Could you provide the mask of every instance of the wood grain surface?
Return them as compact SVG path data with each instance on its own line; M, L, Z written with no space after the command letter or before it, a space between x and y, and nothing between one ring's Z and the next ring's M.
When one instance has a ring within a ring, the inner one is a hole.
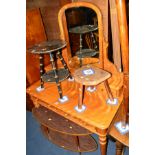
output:
M111 74L108 72L98 68L91 65L87 65L85 66L84 66L76 70L75 71L73 76L74 76L76 82L81 83L81 84L90 86L93 85L97 85L102 82L109 78L110 78ZM85 75L84 72L85 71L89 71L93 72L93 73L89 75Z

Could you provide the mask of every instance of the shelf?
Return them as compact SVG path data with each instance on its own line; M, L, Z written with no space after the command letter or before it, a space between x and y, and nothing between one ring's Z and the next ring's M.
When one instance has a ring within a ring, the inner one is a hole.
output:
M43 76L42 78L44 82L55 82L55 77L54 79L55 75L53 70L50 71L46 72ZM63 81L65 79L69 76L69 74L68 70L64 69L66 68L62 68L57 70L57 74L59 78L59 82Z
M97 144L93 137L89 135L83 136L78 136L79 142L79 146L78 143L77 136L68 135L66 134L62 134L62 133L50 130L46 127L42 125L41 124L41 129L44 135L48 140L62 148L70 150L76 152L86 152L95 151L97 148Z
M69 32L72 33L79 34L83 34L87 33L92 32L98 29L98 26L94 25L85 25L81 26L77 26L69 29Z
M76 54L79 58L92 57L97 55L98 53L99 55L99 51L97 51L93 49L82 49L78 51L77 50Z
M69 120L46 108L42 106L37 107L39 108L33 108L32 113L33 111L33 114L38 121L45 126L49 128L50 128L50 130L56 131L66 134L79 136L77 135L86 135L91 134L91 132Z

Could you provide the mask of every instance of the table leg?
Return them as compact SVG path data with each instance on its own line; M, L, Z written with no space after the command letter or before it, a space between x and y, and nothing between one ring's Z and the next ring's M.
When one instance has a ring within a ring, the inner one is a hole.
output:
M116 142L116 155L123 155L123 144L117 141Z
M80 34L80 59L79 57L80 63L80 67L82 67L82 51L81 53L82 47L82 34Z
M91 37L93 41L94 48L97 52L98 49L98 46L97 46L95 38L93 32L91 32Z
M58 75L57 76L56 65L54 60L54 56L51 52L50 55L50 59L54 73L55 77L54 76L57 86L60 97L61 100L62 98L63 97L61 88Z
M106 155L107 149L107 130L105 129L106 130L97 129L97 130L99 134L99 141L100 147L101 155Z
M44 68L43 59L43 55L41 53L39 57L40 61L40 76L41 84L41 88L44 88L44 81L43 81L42 77L44 73Z
M107 141L106 136L99 136L99 140L100 146L101 155L106 155L107 149Z
M58 50L57 55L61 61L64 67L68 72L69 74L69 78L72 79L72 77L67 65L63 57L62 56L61 51L59 51Z

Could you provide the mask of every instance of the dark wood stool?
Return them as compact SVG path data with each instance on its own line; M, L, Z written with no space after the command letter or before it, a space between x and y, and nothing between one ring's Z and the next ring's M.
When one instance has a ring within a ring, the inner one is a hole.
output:
M97 148L97 144L93 137L90 135L93 133L86 129L67 119L48 109L42 106L37 107L39 108L33 108L32 112L36 119L40 122L41 126L41 129L44 135L48 140L62 148L70 150L75 152L79 152L80 155L81 155L82 152L88 152L95 151Z
M77 57L78 56L80 63L80 68L82 65L82 58L95 56L95 55L99 53L98 51L98 47L96 43L95 37L94 36L93 31L96 31L98 28L98 26L94 25L84 25L82 26L77 26L69 29L69 32L72 33L79 34L80 36L80 46L79 51L76 52ZM82 38L83 34L87 34L85 33L90 34L91 39L92 38L94 46L94 49L83 49L83 47L82 43L83 39Z
M111 77L111 75L110 73L106 71L90 65L86 65L88 66L84 66L76 70L74 74L75 81L79 83L79 100L78 104L75 108L76 111L81 112L85 110L86 108L85 104L84 106L83 103L84 86L91 86L90 90L91 89L95 89L93 87L101 83L103 83L106 89L108 95L107 104L111 104L113 105L117 104L118 100L115 98L113 98L113 96L107 80L107 79Z
M72 79L72 77L65 61L63 57L62 56L62 49L66 46L66 42L61 40L55 40L51 41L46 41L39 44L34 45L33 47L29 49L29 53L30 52L34 54L38 54L40 55L39 60L40 58L40 74L41 86L37 88L38 93L44 89L44 82L55 82L57 85L58 90L60 98L59 100L62 102L66 101L67 99L67 97L62 95L62 91L61 89L60 82L64 80L68 77L71 79ZM45 73L44 68L43 59L43 55L45 54L49 54L52 67L52 70L48 72ZM60 59L62 63L64 68L57 69L56 66L56 59L58 58Z

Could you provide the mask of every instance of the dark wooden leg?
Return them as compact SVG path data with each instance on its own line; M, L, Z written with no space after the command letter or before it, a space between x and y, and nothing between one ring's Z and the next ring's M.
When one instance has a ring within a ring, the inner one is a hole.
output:
M58 88L59 96L60 94L60 98L61 100L63 96L62 93L61 87L59 82L59 78L57 74L55 61L54 60L54 56L51 52L50 54L50 59L54 73L55 77L54 77Z
M43 82L42 77L44 73L44 68L43 59L43 55L41 53L39 57L40 61L40 76L41 84L41 88L44 88L44 80Z
M91 37L93 41L94 49L97 50L98 50L98 46L97 46L95 38L93 32L91 32Z
M80 59L79 57L80 63L80 68L82 65L82 51L81 53L82 47L82 34L80 34Z
M69 74L69 78L72 79L72 77L67 65L63 57L62 56L61 51L59 51L58 50L57 55L61 61L64 67L68 72Z
M123 151L123 147L122 143L121 143L117 141L116 142L116 155L122 155Z

